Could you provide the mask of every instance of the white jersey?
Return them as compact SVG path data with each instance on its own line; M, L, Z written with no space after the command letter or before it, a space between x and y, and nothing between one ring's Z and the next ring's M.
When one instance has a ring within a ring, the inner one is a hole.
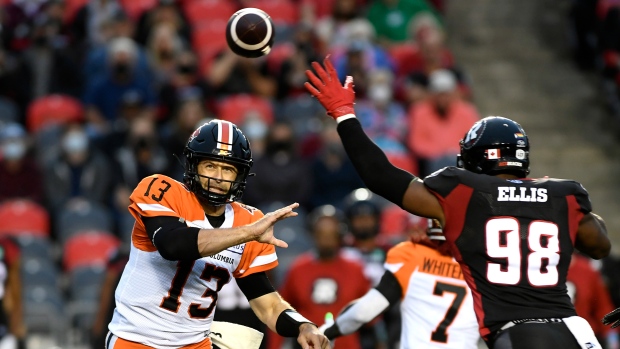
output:
M217 292L234 277L241 277L274 268L278 264L275 249L272 245L250 242L231 247L217 254L192 261L168 261L161 256L148 237L140 216L172 216L181 218L188 226L208 229L212 228L195 196L180 183L166 176L154 175L144 179L132 193L129 209L136 219L132 235L132 245L129 259L115 293L116 307L109 329L117 337L156 348L177 348L202 342L207 349L211 346L208 338L218 296ZM226 204L225 220L221 228L245 225L261 218L263 214L257 209L238 203Z
M402 287L403 293L401 304L402 327L401 336L401 348L406 349L430 348L453 349L476 349L479 338L478 327L473 306L472 295L464 279L458 263L451 257L442 255L436 250L426 246L409 242L403 242L392 248L388 253L385 268L394 274Z

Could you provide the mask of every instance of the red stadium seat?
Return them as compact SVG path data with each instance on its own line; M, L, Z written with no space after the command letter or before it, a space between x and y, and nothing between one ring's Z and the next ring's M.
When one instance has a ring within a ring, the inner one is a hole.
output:
M192 36L192 43L194 50L197 54L200 62L201 71L207 72L216 55L223 51L227 46L225 34L227 22L222 20L218 19L194 28Z
M156 6L157 4L157 0L120 0L120 3L123 8L125 12L130 18L134 20L138 20L140 16L143 12Z
M45 237L49 236L50 230L50 220L49 215L45 208L35 202L28 200L17 199L3 202L0 206L0 235L29 235Z
M46 126L52 124L64 123L83 120L84 115L82 104L77 99L65 95L55 94L39 98L31 103L27 111L27 124L30 132L35 133Z
M294 54L295 50L294 46L289 42L274 45L271 51L266 58L269 71L275 73L279 72L283 62L290 58Z
M214 20L222 20L226 22L238 8L232 4L232 1L224 0L192 0L194 1L189 1L184 4L184 12L188 20L193 27L201 26Z
M84 231L70 238L65 244L63 250L63 266L68 273L78 267L91 266L104 266L107 262L111 252L117 248L121 242L117 237L108 232L102 231Z
M82 7L88 3L88 0L66 0L64 1L65 5L64 20L66 22L71 22L74 18L77 13Z
M409 226L409 213L405 211L395 204L390 204L384 208L381 215L380 234L379 234L382 239L390 240L407 234L407 230Z
M273 108L270 102L262 98L253 95L245 94L239 94L235 95L232 95L219 102L218 109L218 114L220 118L231 122L237 125L242 125L249 112L257 112L265 123L272 124L274 117L273 112Z
M290 0L254 0L247 3L248 7L253 7L258 8L264 11L269 15L276 26L284 25L291 26L297 24L299 17L299 10Z

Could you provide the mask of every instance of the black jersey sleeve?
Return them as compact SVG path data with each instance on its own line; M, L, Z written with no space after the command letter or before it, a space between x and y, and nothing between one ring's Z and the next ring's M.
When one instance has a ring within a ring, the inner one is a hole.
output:
M447 167L431 174L424 178L424 183L426 187L437 194L442 198L446 198L462 181L461 176L464 170L454 167Z
M580 207L581 211L585 214L589 213L592 211L592 207L588 192L587 191L580 183L576 182L574 182L575 184L575 188L574 195Z

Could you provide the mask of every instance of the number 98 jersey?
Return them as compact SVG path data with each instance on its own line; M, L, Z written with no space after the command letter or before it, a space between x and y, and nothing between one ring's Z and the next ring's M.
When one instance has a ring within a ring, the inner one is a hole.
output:
M219 290L234 277L241 277L274 268L278 263L275 249L272 245L250 242L231 247L219 253L193 261L170 261L162 258L146 233L141 217L166 216L178 217L189 226L205 229L213 229L196 197L183 184L163 175L153 175L142 180L131 195L129 210L136 219L132 233L132 242L130 256L115 293L116 307L109 329L116 337L158 348L178 348L198 343L207 344ZM249 224L261 218L264 214L257 209L234 202L226 205L224 222L220 228L228 228Z
M570 180L548 179L523 179L507 180L497 177L475 173L454 167L448 167L424 178L424 184L438 198L447 220L443 229L446 238L472 292L481 336L486 336L511 320L542 318L562 318L576 315L565 286L567 273L574 247L574 241L581 218L592 210L587 191L578 183Z

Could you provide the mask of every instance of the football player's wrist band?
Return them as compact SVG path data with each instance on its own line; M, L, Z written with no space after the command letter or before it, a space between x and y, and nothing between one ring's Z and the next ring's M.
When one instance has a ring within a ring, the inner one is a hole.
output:
M276 323L276 331L280 336L285 337L297 337L300 332L300 326L305 323L315 324L294 310L290 309L285 309L287 310L282 311L278 317Z
M347 115L343 115L336 118L337 123L340 123L348 119L355 118L357 117L353 114L345 114Z

